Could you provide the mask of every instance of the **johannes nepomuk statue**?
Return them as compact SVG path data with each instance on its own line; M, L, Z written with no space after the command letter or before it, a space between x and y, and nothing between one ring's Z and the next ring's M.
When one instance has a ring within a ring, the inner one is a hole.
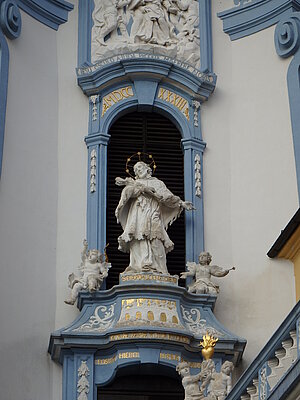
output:
M181 200L170 191L162 181L152 176L152 168L141 160L134 165L135 178L116 178L116 184L119 186L125 186L122 191L120 200L115 212L118 221L121 225L123 229L122 235L118 237L119 246L119 250L126 253L130 252L130 262L125 271L133 273L150 272L168 274L166 263L166 254L174 249L174 244L170 239L167 233L168 226L179 217L183 209L188 210L192 210L193 206L191 202Z

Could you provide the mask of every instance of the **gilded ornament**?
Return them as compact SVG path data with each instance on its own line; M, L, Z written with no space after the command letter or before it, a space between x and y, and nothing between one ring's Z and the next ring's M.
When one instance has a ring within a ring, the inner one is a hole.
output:
M200 346L202 346L202 356L203 356L205 360L207 360L211 359L214 353L214 348L218 340L218 338L215 338L207 333L207 334L203 336L203 341L200 342Z

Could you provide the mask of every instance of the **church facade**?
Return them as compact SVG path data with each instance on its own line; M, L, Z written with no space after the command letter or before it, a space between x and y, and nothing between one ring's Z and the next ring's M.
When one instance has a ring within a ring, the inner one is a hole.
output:
M177 364L187 362L192 375L198 374L204 361L199 344L206 333L217 338L213 360L218 374L225 362L234 363L232 399L279 397L295 386L298 365L299 271L299 223L300 163L299 20L300 2L296 0L184 0L146 1L134 0L22 1L6 0L1 2L1 119L0 124L1 178L0 182L1 248L1 390L3 399L70 399L140 398L143 394L149 398L185 398ZM146 162L152 171L139 171L137 165ZM82 277L72 274L81 264ZM208 251L211 261L200 261ZM250 366L241 380L240 374Z

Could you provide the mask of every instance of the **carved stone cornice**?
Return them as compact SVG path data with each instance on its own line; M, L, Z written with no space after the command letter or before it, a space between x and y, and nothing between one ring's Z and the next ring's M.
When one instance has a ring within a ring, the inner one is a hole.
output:
M223 21L223 29L225 33L229 34L231 40L239 39L257 32L275 24L284 16L291 14L291 12L300 10L300 0L256 0L245 2L246 1L236 0L235 5L239 2L239 6L231 8L231 9L218 13L218 17Z
M68 17L68 13L75 7L70 3L64 0L16 0L16 1L20 8L32 17L36 19L40 22L48 26L53 29L58 30L59 26L67 21Z

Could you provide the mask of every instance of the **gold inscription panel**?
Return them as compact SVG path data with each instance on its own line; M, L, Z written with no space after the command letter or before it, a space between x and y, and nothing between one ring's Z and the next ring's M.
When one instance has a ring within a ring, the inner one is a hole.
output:
M126 275L122 276L122 274L120 275L122 283L123 282L136 281L149 281L149 280L172 283L177 284L178 279L174 277L170 276L157 275L149 274L142 274Z
M189 116L189 105L187 100L181 96L167 89L161 88L160 89L158 95L158 99L165 101L174 105L179 111L183 113L188 121L189 121L190 117Z
M199 362L191 362L183 358L177 354L171 353L160 353L160 359L165 360L171 361L182 362L184 361L188 363L188 365L192 368L201 368L201 363Z
M189 344L190 341L189 338L181 335L172 334L156 332L131 332L127 333L110 335L110 341L130 340L135 339L144 339L163 340L174 341L182 343Z
M140 353L138 352L122 352L124 353L119 353L118 356L116 355L110 358L102 359L96 359L95 361L95 365L106 365L111 364L117 361L117 359L129 359L140 358Z
M159 299L141 298L137 298L135 299L123 299L122 302L122 307L129 308L134 304L138 307L142 307L147 306L149 307L153 305L153 303L160 307L162 306L167 307L170 309L176 308L176 302L171 300Z
M126 87L120 88L113 91L103 97L102 104L102 118L104 115L110 107L119 102L134 96L133 89L132 91L132 86L128 86Z

